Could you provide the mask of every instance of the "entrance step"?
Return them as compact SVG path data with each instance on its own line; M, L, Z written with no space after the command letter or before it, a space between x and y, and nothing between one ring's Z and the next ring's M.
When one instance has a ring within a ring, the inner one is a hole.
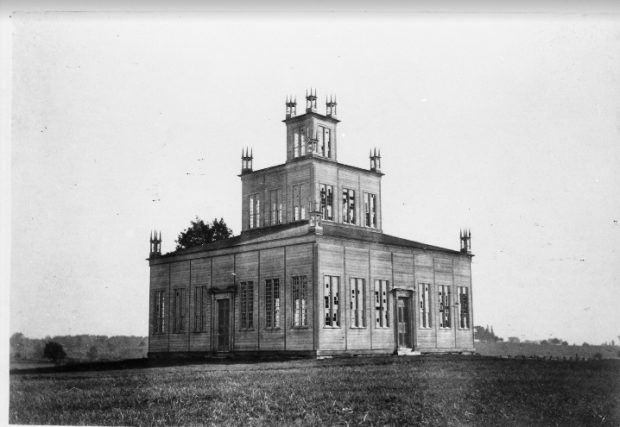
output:
M409 349L405 350L398 350L397 353L398 356L420 356L421 354L422 353L418 351L414 351L412 350Z

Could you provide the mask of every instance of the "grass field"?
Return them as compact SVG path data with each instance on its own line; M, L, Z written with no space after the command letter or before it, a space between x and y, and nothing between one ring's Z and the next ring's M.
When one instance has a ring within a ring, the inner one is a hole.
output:
M284 424L321 425L385 424L434 425L620 425L620 362L616 360L588 361L515 360L478 357L435 356L431 357L397 357L309 360L245 364L210 364L126 369L122 370L16 374L11 374L9 422L18 424L125 425L280 425Z

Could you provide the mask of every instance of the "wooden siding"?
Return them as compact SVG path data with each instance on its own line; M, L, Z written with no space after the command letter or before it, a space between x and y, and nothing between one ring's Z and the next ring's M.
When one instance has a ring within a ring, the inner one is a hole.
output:
M302 163L295 163L287 165L286 192L287 196L286 211L286 222L290 222L294 221L294 216L293 205L295 202L293 196L293 185L302 185L301 202L301 206L305 207L306 211L306 219L309 219L309 210L311 202L311 189L312 185L311 180L311 167L309 163L304 162Z
M394 280L393 287L411 290L415 291L414 268L414 258L412 253L405 253L393 252L393 274Z
M344 313L342 302L340 305L340 315L341 323L340 327L330 327L325 325L325 306L324 302L325 292L324 278L326 275L339 277L340 284L339 296L341 296L343 291L344 273L344 246L319 243L318 248L319 265L318 267L319 275L318 282L320 286L320 290L317 295L315 302L319 308L318 312L318 331L317 348L321 350L346 350L346 329L343 322Z
M165 307L164 316L164 323L166 328L162 334L154 334L153 332L155 319L154 318L155 292L161 290L165 291L165 298L168 298L169 290L170 266L168 263L163 265L155 265L150 268L150 291L149 296L150 300L149 307L149 352L155 352L168 351L168 333L167 329L169 320L167 307Z
M294 130L301 127L312 133L317 129L319 125L330 129L331 141L331 159L336 160L337 158L337 137L336 124L332 121L319 118L315 116L309 115L302 119L287 123L287 128L286 135L287 133L286 144L287 162L294 160ZM304 112L300 110L305 107L301 102L298 106L300 113ZM301 117L301 113L300 115L294 117Z
M285 247L272 249L261 250L260 254L259 301L259 306L261 321L261 325L259 330L260 338L260 350L284 350L285 346L284 337L284 329L286 325L284 321L284 305L286 290L284 272ZM265 329L266 287L266 279L279 279L280 304L279 321L279 327L270 329Z
M382 349L393 350L395 347L394 335L395 321L393 290L395 287L393 274L392 257L392 252L384 250L370 250L371 291L372 297L370 311L372 315L370 327L373 333L372 340L372 349ZM375 280L388 280L387 307L388 327L376 327L375 322Z
M314 318L313 313L314 309L313 298L317 284L313 272L313 244L286 246L286 294L285 298L286 316L286 350L310 350L314 347L312 326L314 323ZM294 327L294 308L292 290L292 276L306 276L307 280L306 299L307 327Z
M344 290L341 297L341 302L343 306L343 325L346 329L346 350L370 349L371 345L371 334L369 302L370 302L369 253L368 249L345 247L345 280L342 286ZM358 296L364 299L364 320L365 326L357 327L353 324L351 317L352 296L351 285L351 279L362 279L364 282L364 287L362 295Z
M373 172L321 160L317 162L309 158L293 161L272 169L242 175L242 230L247 230L249 226L249 195L258 194L261 199L259 224L255 227L261 227L269 225L267 221L270 209L268 201L270 190L278 189L282 190L283 216L283 223L294 221L293 208L293 186L302 184L303 192L301 196L303 206L308 210L320 201L319 190L319 184L325 184L332 185L334 190L334 222L342 224L342 192L344 188L354 190L356 199L355 222L356 226L364 227L364 193L376 194L376 207L377 231L382 230L381 189L381 176Z
M235 323L234 336L235 334L234 346L235 350L250 351L258 350L258 336L257 329L259 313L258 307L259 267L259 251L253 251L249 252L236 254L235 265L235 274L237 287L242 282L252 282L253 286L252 304L253 314L252 321L253 327L249 329L241 329L241 305L240 297L237 295L234 306Z
M189 351L189 307L190 285L190 261L172 263L170 266L170 289L168 301L168 311L170 320L168 324L170 333L169 338L169 351ZM184 302L185 310L183 322L183 332L174 333L172 329L174 320L173 303L176 289L183 289L185 292L185 300Z
M283 207L285 210L287 193L286 188L287 167L283 165L268 171L249 174L242 176L242 231L249 229L249 196L253 194L259 194L261 202L260 207L260 217L258 227L270 225L267 221L270 210L269 202L269 190L281 190L281 194ZM283 211L283 222L288 222L287 217Z
M315 180L313 188L314 194L314 200L320 201L320 184L325 184L333 187L333 219L332 221L337 223L341 222L342 215L341 204L341 192L339 192L338 169L334 164L319 162L313 164Z
M234 286L235 282L234 269L234 265L235 259L233 254L229 255L217 256L212 258L212 288L222 290Z
M470 260L467 256L376 244L366 245L360 242L328 239L317 239L315 260L315 245L312 241L278 246L267 242L254 249L239 247L237 252L206 257L197 252L194 259L182 258L175 262L151 265L149 319L149 352L179 351L213 351L215 342L214 329L214 294L219 298L231 298L233 312L231 324L233 351L317 350L320 354L373 351L390 352L396 348L396 319L394 291L410 291L413 315L412 321L414 349L422 351L453 351L473 349L473 319ZM339 277L340 282L339 295L340 327L325 327L324 275ZM278 328L267 330L265 326L265 280L279 278L280 290L280 322ZM307 276L307 327L295 327L292 294L292 276ZM236 290L241 281L253 281L253 328L245 331L240 329L240 302ZM388 307L389 328L380 328L375 326L375 280L387 280L389 284ZM351 278L364 279L364 303L365 326L355 327L351 319ZM187 304L185 332L172 334L172 298L176 288L186 289ZM166 334L152 335L154 292L159 289L166 290ZM206 316L207 323L205 332L193 331L193 320L196 312L195 295L197 286L203 286L218 293L209 292ZM451 327L439 328L438 285L449 285L451 293ZM458 328L459 313L456 299L459 285L468 287L470 300L470 329ZM428 283L430 287L431 309L431 328L421 328L418 283ZM235 290L226 296L221 291ZM313 269L316 264L316 277Z

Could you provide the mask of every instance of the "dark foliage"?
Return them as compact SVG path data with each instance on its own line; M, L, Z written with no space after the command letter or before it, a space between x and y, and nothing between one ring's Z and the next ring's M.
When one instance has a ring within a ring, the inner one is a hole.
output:
M53 341L49 341L51 342L46 343L43 353L44 357L51 360L55 363L59 363L66 358L66 354L62 345Z
M474 326L474 338L479 341L484 342L494 342L503 341L503 339L495 335L492 326L489 328L488 324L485 329L481 326Z
M15 333L10 339L10 357L13 362L42 362L44 348L47 342L53 341L61 345L66 354L66 358L69 362L76 361L87 361L114 360L140 358L145 357L147 349L145 337L127 336L116 336L110 337L106 336L86 335L48 337L44 339L29 338L20 333Z
M90 347L87 353L87 356L89 360L96 360L98 355L98 351L96 346L94 345Z
M226 224L222 218L218 219L214 219L211 223L206 223L197 216L195 220L191 221L191 225L184 231L180 233L176 241L177 245L176 249L186 249L199 246L210 243L215 241L227 239L232 237L233 232Z

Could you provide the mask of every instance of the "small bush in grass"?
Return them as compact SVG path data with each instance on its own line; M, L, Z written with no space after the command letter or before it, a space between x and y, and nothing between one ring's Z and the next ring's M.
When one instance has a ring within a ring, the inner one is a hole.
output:
M46 344L43 352L43 356L51 360L57 364L61 362L67 356L61 344L54 341L51 341Z

